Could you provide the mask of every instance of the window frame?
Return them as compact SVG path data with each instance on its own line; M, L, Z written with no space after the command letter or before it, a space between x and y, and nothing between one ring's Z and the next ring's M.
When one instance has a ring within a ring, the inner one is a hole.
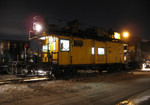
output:
M59 41L59 45L60 47L59 48L61 52L69 52L70 50L70 40L68 39L60 39ZM63 51L61 48L61 40L68 40L69 42L69 50L67 51Z
M48 51L47 47L48 49L48 44L43 44L42 48L42 51L43 52L47 52ZM51 49L51 47L49 43L49 52ZM44 48L45 46L45 49L43 49Z
M97 50L97 54L100 55L105 55L105 48L103 47L98 47ZM103 49L104 53L103 54L99 53L99 49Z

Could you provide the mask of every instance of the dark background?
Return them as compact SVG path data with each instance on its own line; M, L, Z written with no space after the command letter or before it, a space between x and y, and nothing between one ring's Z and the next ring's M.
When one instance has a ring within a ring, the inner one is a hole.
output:
M110 28L121 33L124 31L127 31L132 35L140 36L146 39L150 39L150 34L149 23L150 25L149 17L150 19L149 10L150 10L149 3L148 1L140 0L107 0L1 0L0 3L0 39L6 39L27 40L28 31L29 29L32 25L32 17L36 15L38 15L42 17L47 17L47 16L56 18L63 19L70 21L75 19L79 19L79 22L82 23L100 27L103 27L106 31Z

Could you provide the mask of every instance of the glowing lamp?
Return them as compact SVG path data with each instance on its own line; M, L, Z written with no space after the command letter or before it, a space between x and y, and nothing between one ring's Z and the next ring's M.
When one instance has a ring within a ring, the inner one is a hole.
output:
M37 31L38 32L40 32L42 30L42 26L40 24L36 23L34 23L34 25L33 29Z
M126 39L127 38L129 37L129 33L128 32L124 32L123 35Z

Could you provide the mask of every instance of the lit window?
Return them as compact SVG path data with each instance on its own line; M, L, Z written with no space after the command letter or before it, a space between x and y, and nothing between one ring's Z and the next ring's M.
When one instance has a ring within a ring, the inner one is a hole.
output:
M104 55L105 53L105 52L104 48L98 48L98 55Z
M42 50L44 52L48 51L47 50L47 45L43 45Z
M69 51L70 44L69 46L69 40L61 39L60 42L60 50L63 51Z
M53 50L56 50L56 42L53 42Z
M94 55L95 54L94 49L94 47L92 47L92 55Z
M51 49L51 45L49 43L49 48L48 50L48 45L43 45L42 50L44 52L48 52L46 51Z
M116 39L120 39L120 33L114 32L114 38Z

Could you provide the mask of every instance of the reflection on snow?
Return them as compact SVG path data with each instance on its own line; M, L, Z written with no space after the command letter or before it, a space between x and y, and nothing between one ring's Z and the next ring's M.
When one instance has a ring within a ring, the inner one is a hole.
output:
M47 80L49 78L34 78L30 79L26 79L22 81L32 81L43 80Z
M115 105L135 105L132 100L126 100L124 101L123 101L118 104Z

